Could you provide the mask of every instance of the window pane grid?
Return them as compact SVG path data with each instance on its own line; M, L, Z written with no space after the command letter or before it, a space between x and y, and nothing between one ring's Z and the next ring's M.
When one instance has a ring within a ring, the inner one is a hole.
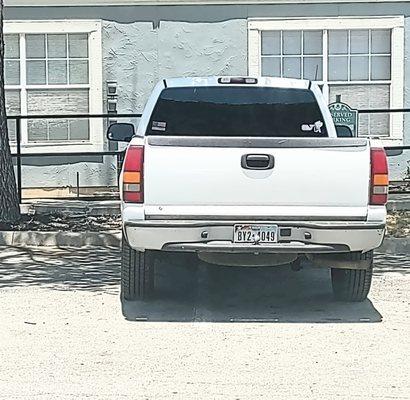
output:
M89 113L89 93L88 89L80 89L62 90L60 89L46 90L33 89L28 91L28 114L45 114L43 113L58 114L62 108L66 114L85 113ZM51 141L55 142L72 140L81 141L89 140L89 124L88 119L81 120L59 119L41 120L38 119L34 120L28 120L28 142L34 142Z
M41 41L44 45L43 57L30 57L29 45L27 45L27 81L28 85L54 85L87 84L89 83L88 54L88 42L83 49L75 49L73 56L70 55L70 50L73 46L70 47L70 37L82 37L83 41L89 35L67 34L45 34L43 35L26 35L29 40L36 40L38 36L43 38ZM65 57L61 57L62 51L58 48L59 40L61 42L62 37L64 37L64 49ZM53 49L53 38L57 47ZM58 65L61 71L55 70ZM78 68L81 64L83 68ZM77 76L72 75L77 72ZM65 61L65 66L62 65ZM77 68L75 66L77 62Z
M382 43L379 36L377 46L373 45L372 38L378 35L383 36L385 40L390 41L391 35L390 31L386 30L368 29L366 30L345 30L329 31L329 60L330 66L328 76L328 81L345 81L349 82L368 81L389 81L391 78L390 73L391 51L387 51L391 47L390 44ZM340 45L340 41L345 35L347 39L345 50ZM364 43L358 44L360 37L366 38ZM363 71L364 63L367 64L367 72ZM381 48L387 50L385 51L376 51ZM343 79L340 77L348 75ZM339 67L339 70L334 69ZM375 51L372 50L377 47Z
M265 38L262 30L261 41L261 47L262 75L288 77L290 72L298 77L306 76L306 71L310 71L309 79L313 80L315 62L318 62L323 76L318 83L323 84L323 91L329 102L335 101L338 94L342 95L342 100L355 108L388 108L392 83L391 78L391 51L392 29L324 29L319 31L322 41L319 54L310 54L315 52L315 48L311 49L307 47L308 38L313 38L313 42L317 42L315 35L311 33L315 30L300 30L287 35L294 40L283 40L284 30L268 31ZM390 116L377 115L361 116L359 126L359 136L388 136L390 127ZM277 42L276 48L266 43L274 37ZM292 45L292 49L284 49L285 45ZM295 38L301 39L296 45Z
M4 63L5 85L20 85L20 39L19 35L13 34L8 34L4 36L5 47L4 45Z
M19 115L21 111L20 100L20 90L5 90L5 99L6 111L7 115ZM14 143L16 139L16 120L9 120L7 121L9 140Z
M54 114L63 113L88 113L90 92L89 77L89 53L88 42L89 34L22 34L5 35L5 48L7 57L5 57L6 92L7 114L12 115L18 115L22 113L34 114L49 113ZM65 142L90 142L90 124L89 119L77 120L53 120L33 120L23 124L22 136L24 143ZM8 121L10 141L15 141L15 121ZM38 94L33 101L34 93Z
M328 49L329 47L329 60L328 77L323 77L324 64L326 57L323 53L324 31L268 31L262 33L262 75L269 75L281 77L304 78L320 81L346 82L387 81L391 79L389 64L392 52L373 52L374 48L378 49L383 48L388 49L390 45L383 44L379 38L384 34L385 38L390 38L390 31L382 30L380 35L380 30L362 29L360 30L337 30L330 31ZM316 33L321 33L321 54L310 54L316 52L312 51L305 52L305 48L311 43L305 37ZM269 39L277 41L274 46L269 45ZM364 38L365 42L359 43L360 38ZM378 41L373 45L375 35ZM287 50L286 46L292 47ZM274 59L278 59L277 63Z
M282 31L267 31L262 33L261 51L262 57L262 75L268 75L280 77L298 78L313 79L317 81L322 81L323 77L323 31L319 30L309 31ZM314 46L319 44L318 49ZM317 43L313 44L315 38Z

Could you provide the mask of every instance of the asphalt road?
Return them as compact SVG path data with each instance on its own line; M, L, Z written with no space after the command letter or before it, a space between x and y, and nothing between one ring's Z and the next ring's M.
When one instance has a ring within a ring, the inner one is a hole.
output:
M331 296L329 274L326 269L305 269L296 273L287 268L263 269L214 268L194 261L184 266L178 261L161 263L157 268L158 294L152 301L121 303L119 297L119 252L114 249L68 250L48 248L0 248L0 399L258 399L410 399L410 255L378 256L370 300L359 304L335 303Z

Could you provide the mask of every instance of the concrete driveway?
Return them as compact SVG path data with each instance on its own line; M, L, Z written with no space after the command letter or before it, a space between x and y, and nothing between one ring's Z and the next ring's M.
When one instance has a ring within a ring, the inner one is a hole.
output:
M370 300L357 305L333 302L328 271L323 269L306 269L293 273L288 268L262 269L215 268L192 260L186 265L178 260L161 262L157 269L158 294L152 301L121 303L119 297L119 253L117 249L0 248L0 398L9 399L288 399L410 399L410 255L377 256L376 270Z

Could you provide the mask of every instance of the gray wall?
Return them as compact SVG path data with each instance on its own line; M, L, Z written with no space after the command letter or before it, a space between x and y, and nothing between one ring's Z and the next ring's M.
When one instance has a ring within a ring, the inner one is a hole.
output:
M118 82L118 90L119 96L118 111L123 113L132 112L141 112L153 87L160 79L179 76L242 75L247 74L247 23L244 19L218 23L203 23L161 22L159 29L153 29L151 23L139 22L128 24L123 24L112 22L103 22L103 63L105 80L114 80Z
M61 157L57 156L53 157L23 157L22 178L23 188L36 188L67 187L76 188L77 182L77 172L79 173L80 187L105 186L117 186L117 177L116 160L115 156L89 156Z
M100 19L124 23L143 22L152 22L156 28L163 21L190 22L219 22L238 19L244 19L256 17L290 17L331 16L370 16L401 15L410 16L410 5L407 1L367 3L362 2L318 4L298 4L296 0L293 4L264 4L260 5L254 4L224 5L156 6L127 6L73 7L5 7L5 19Z

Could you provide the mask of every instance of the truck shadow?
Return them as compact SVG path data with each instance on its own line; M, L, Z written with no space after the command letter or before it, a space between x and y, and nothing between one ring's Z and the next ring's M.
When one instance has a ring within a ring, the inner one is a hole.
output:
M329 273L328 269L306 268L298 272L291 271L289 267L261 268L247 268L215 267L199 261L193 256L189 262L166 258L157 266L156 277L157 289L155 297L149 301L139 302L123 302L122 311L125 318L131 321L139 320L160 321L275 322L380 322L382 317L370 301L352 304L335 302L332 297ZM0 247L0 289L34 286L39 286L61 291L76 290L107 293L117 295L119 291L120 281L120 253L118 248L44 248ZM406 277L410 272L410 258L408 254L398 255L378 254L376 258L376 266L374 276L374 288L388 275L393 274Z
M147 301L122 301L122 311L125 318L130 321L169 321L192 322L232 322L243 323L250 322L273 323L289 322L298 323L337 323L380 322L382 317L370 300L360 303L348 303L336 302L333 298L331 290L330 274L328 269L309 267L297 272L291 271L288 266L271 268L246 268L213 266L199 261L192 266L170 265L163 262L157 265L156 278L156 292L154 297Z
M25 247L8 246L0 248L0 289L35 286L45 287L63 291L72 290L80 290L118 294L120 278L120 253L118 248L105 248L101 247L87 248Z

